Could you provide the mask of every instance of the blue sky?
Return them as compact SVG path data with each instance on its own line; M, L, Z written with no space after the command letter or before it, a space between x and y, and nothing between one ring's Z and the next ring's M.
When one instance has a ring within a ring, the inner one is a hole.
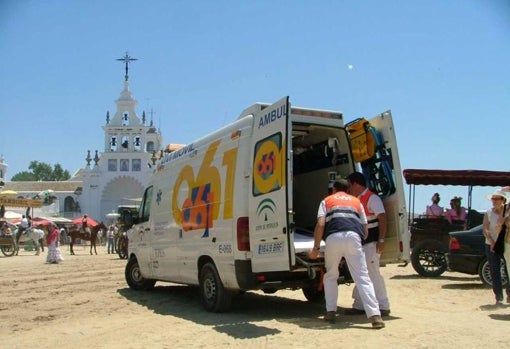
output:
M9 166L7 178L27 169L31 160L61 165L72 173L84 166L87 149L104 151L104 125L106 112L115 113L115 102L123 88L124 65L117 61L126 51L138 60L130 65L130 89L139 103L137 113L153 110L154 124L160 128L166 143L187 143L234 120L243 109L256 102L273 102L288 94L294 105L342 111L347 121L363 116L370 117L389 109L393 112L402 168L510 170L509 130L510 126L510 2L506 0L419 1L335 0L186 1L0 0L0 121L2 125L0 152ZM467 198L467 188L446 188L423 186L418 188L417 211L426 205L435 191L440 191L445 206L454 194ZM491 207L485 197L493 188L474 188L473 208L484 209Z

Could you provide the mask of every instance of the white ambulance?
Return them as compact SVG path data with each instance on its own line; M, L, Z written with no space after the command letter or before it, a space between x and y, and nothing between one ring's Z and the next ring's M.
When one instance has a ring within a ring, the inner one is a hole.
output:
M162 157L156 165L151 181L143 194L138 221L128 233L129 241L128 260L125 273L127 283L132 289L145 290L154 287L156 281L160 281L199 286L201 302L207 311L218 312L227 311L233 295L241 291L256 290L272 293L280 289L302 289L309 302L323 299L321 275L324 268L323 259L312 261L306 255L313 244L313 234L319 203L327 194L331 182L356 170L364 171L371 188L383 197L388 217L388 230L382 263L408 262L410 253L404 192L391 114L389 110L368 121L361 119L361 136L354 125L346 125L340 112L293 107L286 96L272 105L258 103L243 111L237 121Z

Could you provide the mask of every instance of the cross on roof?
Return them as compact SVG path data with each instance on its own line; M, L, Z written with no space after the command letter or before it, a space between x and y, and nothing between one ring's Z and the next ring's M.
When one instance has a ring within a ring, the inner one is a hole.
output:
M115 60L125 62L125 81L128 81L128 75L129 63L138 59L134 58L133 58L128 55L128 52L125 52L125 56Z

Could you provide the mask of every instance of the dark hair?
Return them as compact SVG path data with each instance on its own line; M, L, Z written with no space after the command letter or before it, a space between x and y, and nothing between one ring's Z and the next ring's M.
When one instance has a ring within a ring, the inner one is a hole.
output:
M347 178L347 180L351 183L356 183L362 186L366 187L366 180L363 174L359 172L352 172Z
M349 188L349 182L345 179L340 179L336 181L335 181L333 185L333 188L337 189L335 190L346 192Z

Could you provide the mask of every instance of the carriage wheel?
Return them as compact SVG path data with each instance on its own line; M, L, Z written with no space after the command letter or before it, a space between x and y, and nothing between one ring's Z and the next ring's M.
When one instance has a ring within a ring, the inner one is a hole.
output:
M411 258L412 266L419 275L426 277L437 277L444 273L447 269L447 264L445 254L447 252L447 248L440 241L432 239L426 239L416 244L412 251Z
M14 255L16 251L14 244L12 245L4 245L0 247L2 252L5 256L9 257Z
M123 259L127 259L128 257L128 240L125 238L123 238L119 240L118 249L117 251L120 258Z

